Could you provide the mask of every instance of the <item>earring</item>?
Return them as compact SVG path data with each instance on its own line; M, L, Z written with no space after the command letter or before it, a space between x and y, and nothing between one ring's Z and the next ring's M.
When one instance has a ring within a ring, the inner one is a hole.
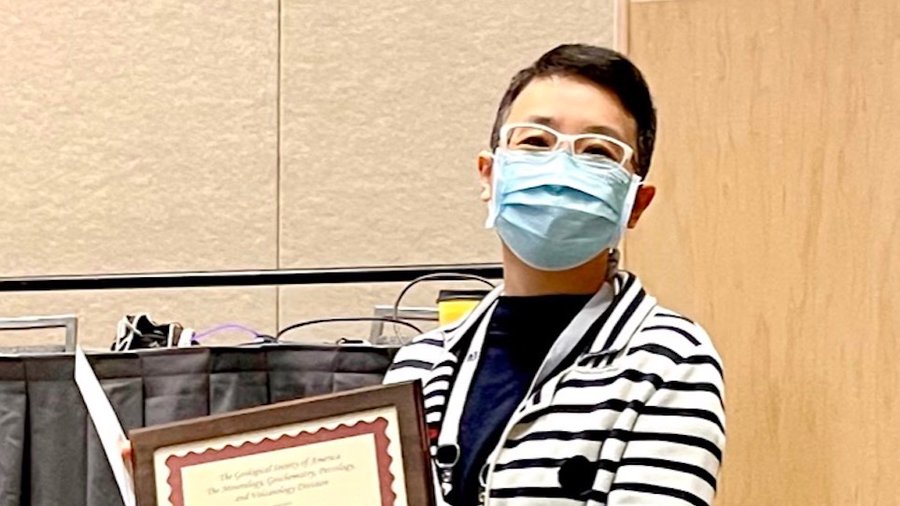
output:
M607 281L610 281L614 279L618 272L618 266L620 258L620 251L616 248L609 248L607 256Z

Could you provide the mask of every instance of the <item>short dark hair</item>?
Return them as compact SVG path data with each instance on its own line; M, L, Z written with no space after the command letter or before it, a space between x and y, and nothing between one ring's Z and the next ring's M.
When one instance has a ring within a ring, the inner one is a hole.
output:
M648 87L640 71L623 55L611 49L583 44L568 44L559 46L544 54L530 66L518 72L512 79L499 105L491 137L490 147L495 150L499 144L499 130L507 119L511 105L529 83L536 78L559 76L579 77L590 81L616 95L624 109L633 117L637 126L637 145L635 149L635 165L638 175L645 177L649 171L655 139L656 125L656 113Z

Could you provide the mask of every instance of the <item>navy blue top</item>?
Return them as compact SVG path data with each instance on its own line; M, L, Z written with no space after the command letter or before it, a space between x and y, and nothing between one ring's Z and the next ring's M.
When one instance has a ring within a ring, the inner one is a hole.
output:
M460 457L454 469L451 503L459 506L476 504L480 486L479 475L491 452L501 436L507 422L521 401L555 340L592 296L588 295L548 295L544 296L506 296L500 297L487 328L484 345L460 421L459 439Z

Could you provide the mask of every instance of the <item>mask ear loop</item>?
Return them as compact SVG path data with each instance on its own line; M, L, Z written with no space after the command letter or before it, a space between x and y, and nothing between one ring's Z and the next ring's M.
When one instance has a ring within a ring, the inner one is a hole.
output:
M619 237L617 238L616 245L623 239L628 226L634 206L637 193L643 182L639 176L635 175L631 175L631 180L628 191L626 194L619 225Z
M488 215L485 222L485 229L491 229L495 227L496 220L499 215L499 211L497 195L497 190L499 178L497 168L501 165L496 162L500 159L499 153L501 148L498 147L491 155L491 160L492 164L491 171L491 196L488 205Z
M627 230L638 191L642 185L642 178L636 175L631 175L632 179L626 196L621 219L619 226L619 235L614 246L608 249L607 281L611 281L617 276L621 257L621 253L617 246L621 243Z

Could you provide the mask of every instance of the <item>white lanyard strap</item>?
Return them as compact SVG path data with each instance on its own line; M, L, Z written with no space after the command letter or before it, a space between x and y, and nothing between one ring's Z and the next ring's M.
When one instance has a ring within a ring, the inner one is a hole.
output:
M471 342L459 366L456 378L452 385L450 393L438 438L438 447L455 447L458 453L458 440L459 425L465 404L477 367L486 336L489 322L496 306L496 301L485 313L474 334ZM452 466L458 458L457 453L457 458L453 459Z
M600 290L596 293L576 315L555 341L538 371L532 384L532 389L543 382L566 358L579 344L595 321L606 311L613 299L613 288L610 283L604 283ZM590 340L596 336L589 336Z
M449 493L452 470L459 458L458 435L463 412L483 349L489 323L496 305L496 301L487 309L474 334L452 385L437 442L437 465L445 494ZM556 339L532 383L517 411L519 411L533 389L561 364L580 342L595 321L602 315L613 299L613 289L607 282L588 302Z
M459 367L456 378L452 386L439 433L435 458L441 488L444 496L450 495L452 489L452 477L453 469L459 460L460 452L458 441L459 426L463 410L479 360L479 356L484 344L487 328L496 304L492 303L483 316L474 335L471 343ZM452 422L446 423L448 419Z

